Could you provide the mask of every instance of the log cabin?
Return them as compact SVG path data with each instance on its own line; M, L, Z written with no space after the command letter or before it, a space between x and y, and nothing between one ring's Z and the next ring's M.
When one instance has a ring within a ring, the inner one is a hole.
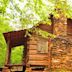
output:
M4 33L3 34L5 38L7 45L8 49L7 47L7 53L6 58L5 67L4 67L2 72L10 72L12 67L23 67L22 72L24 72L26 69L26 72L50 72L52 63L51 60L52 62L52 58L51 49L52 51L51 46L51 40L52 39L48 38L49 39L41 37L40 35L36 35L35 33L30 33L33 35L30 37L25 37L26 31L27 30L22 30L18 31L15 31ZM11 51L12 48L17 46L21 46L19 45L24 45L23 56L22 63L17 65L13 65L10 63ZM43 30L53 34L53 28L54 26L52 21L52 25L48 26L48 25L41 24L37 27ZM67 38L68 36L71 40L72 38L72 21L71 19L67 19Z

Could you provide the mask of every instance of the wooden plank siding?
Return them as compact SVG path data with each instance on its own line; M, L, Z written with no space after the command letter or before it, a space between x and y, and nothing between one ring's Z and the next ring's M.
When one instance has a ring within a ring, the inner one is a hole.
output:
M29 56L29 60L33 60L34 62L34 60L39 61L37 60L41 61L44 60L48 61L48 57L47 54L32 54L30 55Z
M41 61L37 60L39 61L36 60L32 61L34 60L30 61L32 60L28 61L28 64L33 65L39 65L48 66L48 61L44 60Z

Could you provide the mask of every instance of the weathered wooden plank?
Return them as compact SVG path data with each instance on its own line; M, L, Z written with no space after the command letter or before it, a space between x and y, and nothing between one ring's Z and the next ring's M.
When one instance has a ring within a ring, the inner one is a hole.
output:
M36 45L37 43L37 41L33 40L31 40L26 43L29 45Z
M33 65L46 65L47 66L48 65L48 61L44 61L46 60L42 61L29 61L28 64Z
M46 58L30 58L29 61L50 61Z
M33 55L29 55L29 59L30 57L34 58L33 57L39 58L43 57L41 58L48 58L48 55L46 54L37 54Z
M28 45L29 50L36 50L37 49L37 45Z
M32 55L37 54L37 50L29 50L29 55Z
M40 71L36 70L37 71L33 70L32 72L42 72L44 71Z
M29 60L48 60L48 56L45 54L46 55L41 54L38 54L34 55L29 55Z

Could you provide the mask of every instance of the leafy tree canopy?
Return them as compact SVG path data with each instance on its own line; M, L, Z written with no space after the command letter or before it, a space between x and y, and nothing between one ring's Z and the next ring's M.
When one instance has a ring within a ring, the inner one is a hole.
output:
M42 21L44 24L49 24L50 26L51 22L50 19L48 19L50 16L50 14L54 15L56 18L58 15L58 14L56 10L54 9L58 8L62 10L66 16L68 18L72 18L72 13L71 15L72 11L72 7L71 0L2 0L0 1L1 7L0 12L4 13L4 16L9 20L10 24L11 25L16 28L18 29L22 29L31 27Z
M55 16L58 16L57 12L54 10L57 8L61 9L67 17L68 18L72 18L72 14L71 16L72 10L72 3L71 5L70 0L10 0L10 1L6 9L7 9L8 12L6 12L6 15L9 16L9 17L11 20L13 24L17 24L17 23L21 24L21 28L26 28L31 25L34 25L42 21L43 22L45 23L46 21L46 24L51 24L51 21L47 18L51 16L49 15L52 14Z
M6 10L6 8L9 2L9 0L0 0L0 13L4 13Z

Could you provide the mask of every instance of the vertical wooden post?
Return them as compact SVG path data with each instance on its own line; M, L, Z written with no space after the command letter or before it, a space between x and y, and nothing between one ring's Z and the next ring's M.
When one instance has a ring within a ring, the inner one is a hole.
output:
M24 43L23 55L23 62L22 60L23 67L23 71L27 70L26 69L27 59L27 38L24 39L26 39Z
M6 60L5 65L9 64L8 65L11 63L10 62L11 52L10 41L9 39L7 43L8 45L6 57ZM6 65L2 71L3 72L10 72L10 71L9 67L6 67Z
M6 64L10 64L11 60L11 52L10 41L8 44L7 55Z

